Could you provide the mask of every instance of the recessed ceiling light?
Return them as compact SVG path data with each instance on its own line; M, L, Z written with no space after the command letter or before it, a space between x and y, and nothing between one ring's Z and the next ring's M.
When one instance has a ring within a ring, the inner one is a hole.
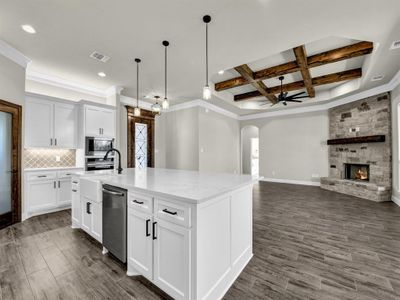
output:
M102 77L106 77L106 74L104 72L100 72L99 71L98 76Z
M372 76L371 81L379 81L383 79L384 77L384 75L378 75L373 77Z
M35 34L36 32L36 31L31 25L25 24L27 25L23 25L21 26L24 31L31 34Z
M394 41L391 46L390 48L391 50L398 49L400 48L400 40L396 41Z
M224 74L224 70L220 70L218 73L219 75L223 75Z

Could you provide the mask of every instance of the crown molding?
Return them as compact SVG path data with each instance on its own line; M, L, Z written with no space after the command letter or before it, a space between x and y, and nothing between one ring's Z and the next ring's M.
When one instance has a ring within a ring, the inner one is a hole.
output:
M124 88L121 86L112 86L106 90L105 93L107 97L118 95L121 95L121 93Z
M26 79L29 80L42 83L49 85L58 87L71 90L82 93L105 98L107 97L107 90L103 90L95 87L91 87L80 83L70 81L59 77L41 73L33 71L27 70L26 75Z
M0 54L2 55L26 69L31 60L19 51L18 50L14 48L3 40L0 39Z
M121 105L126 105L130 106L135 107L136 103L136 99L134 98L122 95L120 97L120 101ZM143 109L151 110L151 103L145 101L139 100L139 107Z

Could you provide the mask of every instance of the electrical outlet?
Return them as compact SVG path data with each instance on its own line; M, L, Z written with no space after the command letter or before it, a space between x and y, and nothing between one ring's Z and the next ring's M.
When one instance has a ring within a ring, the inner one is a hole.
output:
M357 133L358 132L360 131L360 127L356 127L355 129Z
M61 157L59 156L55 156L55 158L56 162L60 162L61 161Z

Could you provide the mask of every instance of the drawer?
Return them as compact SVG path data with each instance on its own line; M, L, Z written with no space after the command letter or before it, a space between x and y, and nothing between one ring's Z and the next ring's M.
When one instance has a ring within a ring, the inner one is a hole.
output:
M79 187L79 179L80 178L76 177L73 176L71 180L71 184L76 186Z
M155 198L154 203L154 213L155 217L183 226L187 227L191 227L191 209L189 205L179 204L173 203L159 198Z
M56 179L58 173L49 171L45 171L43 172L38 172L30 173L26 175L28 181L47 180Z
M141 194L137 193L129 193L128 198L128 207L136 209L151 214L153 213L153 197L151 196Z
M62 179L63 178L72 178L75 173L81 170L72 169L74 170L70 170L58 171L58 178Z

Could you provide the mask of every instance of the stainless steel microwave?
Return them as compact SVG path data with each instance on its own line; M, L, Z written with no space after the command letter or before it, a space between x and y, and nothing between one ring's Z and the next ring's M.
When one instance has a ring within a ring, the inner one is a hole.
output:
M113 148L113 145L114 139L100 138L90 137L86 137L85 150L85 155L88 156L100 156L105 155L107 151Z

